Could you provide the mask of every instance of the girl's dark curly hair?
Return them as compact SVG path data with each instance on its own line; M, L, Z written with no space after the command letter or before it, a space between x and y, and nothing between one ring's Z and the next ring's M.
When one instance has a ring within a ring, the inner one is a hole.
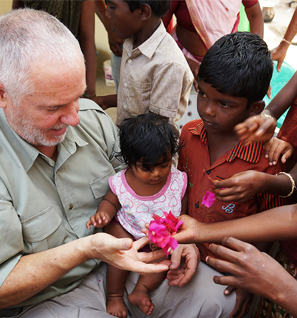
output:
M121 153L122 159L128 166L135 166L137 162L141 162L144 168L148 170L151 170L153 166L167 161L177 153L179 149L179 129L167 118L154 113L148 113L146 114L142 114L131 118L125 119L121 125L119 134L120 138Z

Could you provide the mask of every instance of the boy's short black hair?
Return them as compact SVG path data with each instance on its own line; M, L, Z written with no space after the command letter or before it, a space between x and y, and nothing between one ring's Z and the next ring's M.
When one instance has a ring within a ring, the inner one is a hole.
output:
M153 113L147 113L126 119L121 123L119 134L120 139L121 155L124 162L129 166L134 166L138 163L141 162L144 168L150 171L154 165L167 161L177 153L179 149L179 131L174 123L173 123L166 117Z
M207 52L203 59L198 72L198 80L201 80L209 84L219 92L223 94L228 94L235 97L243 97L248 99L247 108L254 102L262 100L268 90L273 71L273 63L270 52L266 44L259 35L248 32L236 32L224 36L215 42Z
M130 11L132 12L136 9L140 9L142 5L146 4L150 6L153 13L156 17L161 18L166 15L170 8L171 2L171 0L123 0L128 3Z

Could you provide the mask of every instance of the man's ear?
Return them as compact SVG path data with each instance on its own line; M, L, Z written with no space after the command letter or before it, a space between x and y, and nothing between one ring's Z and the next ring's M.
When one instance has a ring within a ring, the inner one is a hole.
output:
M258 115L264 110L265 106L265 103L262 99L261 101L257 101L253 103L252 104L249 109L250 113L249 114L250 118L252 116Z
M147 20L151 17L152 13L151 7L147 4L146 3L142 5L140 9L140 19L143 20Z
M6 108L7 104L7 98L8 96L7 91L6 93L4 87L2 83L0 83L0 108Z

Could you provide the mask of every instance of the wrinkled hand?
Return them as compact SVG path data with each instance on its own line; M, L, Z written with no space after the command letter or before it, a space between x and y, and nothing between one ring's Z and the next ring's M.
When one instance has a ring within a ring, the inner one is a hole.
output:
M241 172L234 175L229 179L218 181L216 180L212 183L215 188L214 192L217 199L224 202L235 201L240 202L244 202L248 200L256 194L262 192L262 188L265 184L265 173L260 172L252 170L246 170L248 171Z
M196 242L199 234L199 227L201 223L193 218L187 215L184 214L180 216L179 215L178 219L183 221L183 224L179 227L178 232L177 234L173 235L173 239L174 238L180 243L191 243Z
M235 287L229 286L225 289L224 293L225 295L229 295L233 292L235 291L236 293L236 301L235 306L233 310L230 315L231 318L243 318L249 311L253 298L253 294L243 289L236 289Z
M146 264L164 258L165 254L161 249L150 253L142 252L137 251L149 242L148 238L144 237L134 242L128 238L118 239L106 233L97 233L97 234L84 238L84 240L90 239L90 248L86 250L89 259L92 258L99 259L112 265L122 270L126 270L135 272L141 275L145 275L162 272L168 270L169 266L172 263L168 260L162 261L160 263Z
M171 264L169 272L167 273L167 277L170 286L177 286L181 287L189 282L195 273L198 265L200 261L200 254L195 244L188 245L188 244L182 245L184 244L179 244L178 248L172 252L171 256L171 260L172 264Z
M86 224L86 226L89 230L91 226L91 225L97 228L101 228L105 226L110 223L110 216L106 213L103 211L99 211L101 212L98 212L94 215L90 217L90 219Z
M270 166L271 165L276 165L280 157L281 157L281 161L284 165L288 159L293 155L294 151L294 150L293 146L289 143L283 140L274 137L264 144L265 155L267 159L268 158Z
M264 117L259 115L257 116L250 117L243 122L235 126L235 130L238 136L243 142L244 145L248 145L252 142L266 142L272 138L276 127L276 120L273 118Z
M287 50L289 46L287 45L288 46L281 45L271 50L272 59L278 62L277 65L277 71L280 72L282 64L285 58Z

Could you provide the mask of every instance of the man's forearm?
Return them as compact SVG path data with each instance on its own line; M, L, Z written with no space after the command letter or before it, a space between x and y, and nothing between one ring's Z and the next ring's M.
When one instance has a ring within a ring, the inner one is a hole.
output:
M60 278L75 267L89 259L86 255L85 251L87 250L89 238L83 238L46 251L21 257L19 261L3 283L0 289L0 308L5 308L19 303L33 296Z

